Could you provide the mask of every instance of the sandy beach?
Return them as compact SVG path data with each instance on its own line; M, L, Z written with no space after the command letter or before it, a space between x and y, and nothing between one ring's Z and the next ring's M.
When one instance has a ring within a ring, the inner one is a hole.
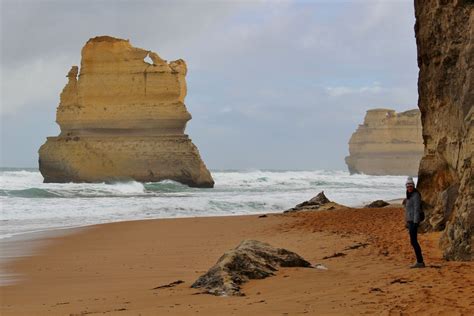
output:
M424 234L420 237L428 268L422 269L408 269L409 265L414 261L407 234L403 225L403 210L397 206L379 209L351 209L315 212L303 212L287 215L212 217L134 221L97 225L75 230L69 234L48 239L35 255L22 258L9 264L7 270L22 277L17 284L1 287L1 315L74 315L97 314L137 315L297 315L357 314L398 315L404 314L469 315L474 314L474 264L470 262L445 262L437 246L439 233ZM235 247L244 239L255 239L295 251L313 264L322 263L328 270L305 268L282 268L272 277L261 280L252 280L243 286L244 297L218 297L202 293L189 287L198 277L209 269L225 251ZM153 289L178 280L185 281L173 287ZM344 254L333 258L323 259L336 253Z
M0 16L2 20L0 120L0 316L71 315L245 315L421 315L474 316L473 204L474 100L474 0L355 1L164 1L1 1Z

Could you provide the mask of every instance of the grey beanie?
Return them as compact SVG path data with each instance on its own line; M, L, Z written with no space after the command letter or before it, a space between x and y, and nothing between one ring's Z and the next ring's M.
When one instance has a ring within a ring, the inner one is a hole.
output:
M405 185L411 184L415 185L413 178L410 176L409 176L406 181L406 184Z

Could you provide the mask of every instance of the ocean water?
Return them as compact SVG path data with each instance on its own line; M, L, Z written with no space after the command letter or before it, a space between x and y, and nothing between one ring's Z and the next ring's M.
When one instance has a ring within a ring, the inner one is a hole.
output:
M234 171L211 171L215 181L215 188L211 189L190 188L184 185L171 181L165 181L154 183L124 182L116 183L78 184L74 183L60 184L45 184L39 171L34 169L22 169L2 168L0 172L0 238L4 239L16 235L53 229L82 226L101 223L141 219L252 214L280 212L314 196L323 189L329 199L345 205L356 206L378 199L390 200L403 197L405 177L391 176L350 175L345 171L328 171L324 170L302 171L280 171L258 170Z

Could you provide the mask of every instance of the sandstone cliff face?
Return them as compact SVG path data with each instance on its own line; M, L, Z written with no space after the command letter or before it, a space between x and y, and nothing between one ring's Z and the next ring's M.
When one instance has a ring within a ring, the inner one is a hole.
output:
M198 150L184 132L187 122L192 118L185 106L186 86L185 77L187 69L184 60L179 60L168 63L153 52L130 46L130 41L106 36L101 36L89 40L82 50L81 69L74 65L67 75L69 81L61 93L56 120L62 130L58 137L48 137L47 142L39 149L39 166L46 182L91 182L112 181L133 179L139 181L157 181L168 179L199 187L213 187L214 181L200 157ZM153 64L143 61L147 56L151 58Z
M353 134L349 142L349 148L350 156L346 157L345 161L351 174L356 173L361 173L373 175L417 175L419 163L423 153L423 146L420 115L419 110L412 110L401 113L397 113L393 110L387 109L375 109L367 111L364 121Z
M415 0L416 25L415 29L418 53L419 78L418 82L419 98L418 105L422 114L423 135L425 146L424 155L420 164L418 185L425 203L424 207L427 217L426 223L429 229L445 229L440 243L446 258L467 260L472 259L474 212L473 200L474 186L472 167L472 156L474 149L473 122L474 86L474 1L462 0L444 1L432 0Z

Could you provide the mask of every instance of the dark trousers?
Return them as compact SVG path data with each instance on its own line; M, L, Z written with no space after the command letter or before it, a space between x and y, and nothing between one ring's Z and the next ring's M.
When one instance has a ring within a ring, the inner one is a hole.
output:
M409 232L411 245L412 245L415 252L416 258L418 263L420 263L424 262L420 245L419 244L417 238L417 234L418 224L411 221L408 222L409 226Z

